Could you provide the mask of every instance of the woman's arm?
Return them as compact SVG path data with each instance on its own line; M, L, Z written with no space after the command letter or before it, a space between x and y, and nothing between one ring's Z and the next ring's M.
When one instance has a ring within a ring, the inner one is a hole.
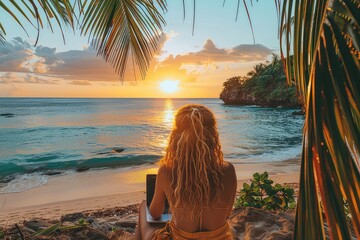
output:
M230 192L231 198L230 196L231 203L229 207L228 213L228 217L231 215L232 211L236 196L237 186L237 181L236 172L234 167L230 162L229 164L229 172L228 174L229 178L229 182L228 187L232 188L231 189L231 194Z
M150 205L149 210L153 218L159 218L162 214L164 212L166 197L164 189L164 186L166 178L163 167L160 167L158 171L157 177L156 180L154 196Z

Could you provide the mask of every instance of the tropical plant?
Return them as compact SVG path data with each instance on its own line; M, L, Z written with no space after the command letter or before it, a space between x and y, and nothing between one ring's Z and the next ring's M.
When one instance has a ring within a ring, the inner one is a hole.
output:
M255 76L259 73L264 69L266 65L262 63L258 64L254 66L252 71L251 71L246 74L250 77Z
M240 76L234 76L236 77L232 77L226 80L223 84L223 88L226 89L231 89L240 87L244 84L243 83L248 79Z
M324 239L324 229L320 201L323 205L326 218L333 239L350 239L350 231L342 201L347 201L349 211L352 216L352 223L356 236L360 238L360 175L359 171L360 121L360 52L360 13L360 0L274 0L280 19L280 42L288 83L295 84L306 105L306 117L304 131L299 195L294 236L295 239ZM94 45L99 54L112 64L122 77L129 58L138 66L143 77L156 46L164 22L160 11L166 9L166 0L121 0L92 1L47 0L11 1L0 1L0 8L7 12L21 25L18 15L22 16L38 29L53 18L60 27L63 23L74 27L79 20L81 31L95 38ZM6 29L0 22L0 42L5 40ZM78 15L74 14L76 4L78 7ZM246 8L246 0L242 0ZM195 0L193 1L195 14Z
M267 177L269 173L265 172L262 174L257 173L253 174L253 179L250 180L252 184L244 183L243 188L238 192L238 196L234 204L234 208L245 207L250 207L261 208L271 210L282 210L291 209L295 208L296 204L294 197L295 190L288 186L283 186L277 183L273 186L273 181Z
M303 139L303 148L300 181L300 189L297 209L294 239L324 239L324 227L320 202L322 203L332 239L350 239L351 234L346 215L343 202L347 201L349 212L353 216L352 223L356 236L360 237L360 176L359 172L360 120L360 65L359 61L360 27L360 0L318 0L314 1L296 0L284 0L282 4L280 42L284 50L283 55L287 56L285 64L289 84L295 83L306 104L306 116ZM281 1L276 1L279 6ZM291 53L294 58L289 58Z
M254 69L245 76L238 77L240 76L230 78L223 83L223 88L220 97L226 104L258 104L264 106L270 106L275 107L279 106L294 107L301 107L302 103L297 96L295 86L289 86L286 82L286 76L284 71L282 62L277 55L273 55L273 61L266 63L260 63L254 66Z
M77 223L77 225L83 225L84 226L89 224L86 219L82 218L80 218Z

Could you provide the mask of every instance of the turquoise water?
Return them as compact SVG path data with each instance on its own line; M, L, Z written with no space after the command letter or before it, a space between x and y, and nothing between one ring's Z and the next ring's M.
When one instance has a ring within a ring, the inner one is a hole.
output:
M175 112L180 106L190 103L199 103L210 107L216 115L224 154L226 159L234 163L250 163L257 162L282 161L298 156L301 152L301 133L304 120L302 116L295 116L291 114L295 109L269 108L261 108L254 106L225 106L219 99L47 99L25 98L0 98L0 179L19 179L40 184L46 181L43 173L50 170L73 171L80 167L99 168L118 167L156 162L164 153L167 139L172 126Z

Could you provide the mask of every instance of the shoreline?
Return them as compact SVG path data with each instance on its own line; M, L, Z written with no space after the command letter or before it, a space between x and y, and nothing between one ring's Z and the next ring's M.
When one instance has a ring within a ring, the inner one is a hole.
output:
M116 207L123 207L139 203L145 199L145 184L146 174L156 173L158 167L154 164L147 164L134 167L92 170L80 173L72 174L66 174L50 176L46 184L22 192L14 193L4 193L0 194L0 226L6 226L17 222L34 218L54 219L66 214L91 210L97 210ZM300 161L298 157L284 161L274 162L245 164L237 163L234 164L238 181L238 189L242 188L243 183L248 181L256 171L260 173L267 171L274 182L279 183L298 183L299 179Z

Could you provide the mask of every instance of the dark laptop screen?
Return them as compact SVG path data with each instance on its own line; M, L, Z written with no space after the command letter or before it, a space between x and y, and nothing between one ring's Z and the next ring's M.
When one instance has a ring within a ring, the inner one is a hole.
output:
M154 195L155 190L156 178L157 175L155 174L147 174L146 177L146 198L147 206L150 206L152 200ZM164 212L167 212L169 208L169 205L167 199L165 203L165 208Z
M150 205L154 195L156 179L157 174L148 174L146 177L146 196L147 206L151 206Z

